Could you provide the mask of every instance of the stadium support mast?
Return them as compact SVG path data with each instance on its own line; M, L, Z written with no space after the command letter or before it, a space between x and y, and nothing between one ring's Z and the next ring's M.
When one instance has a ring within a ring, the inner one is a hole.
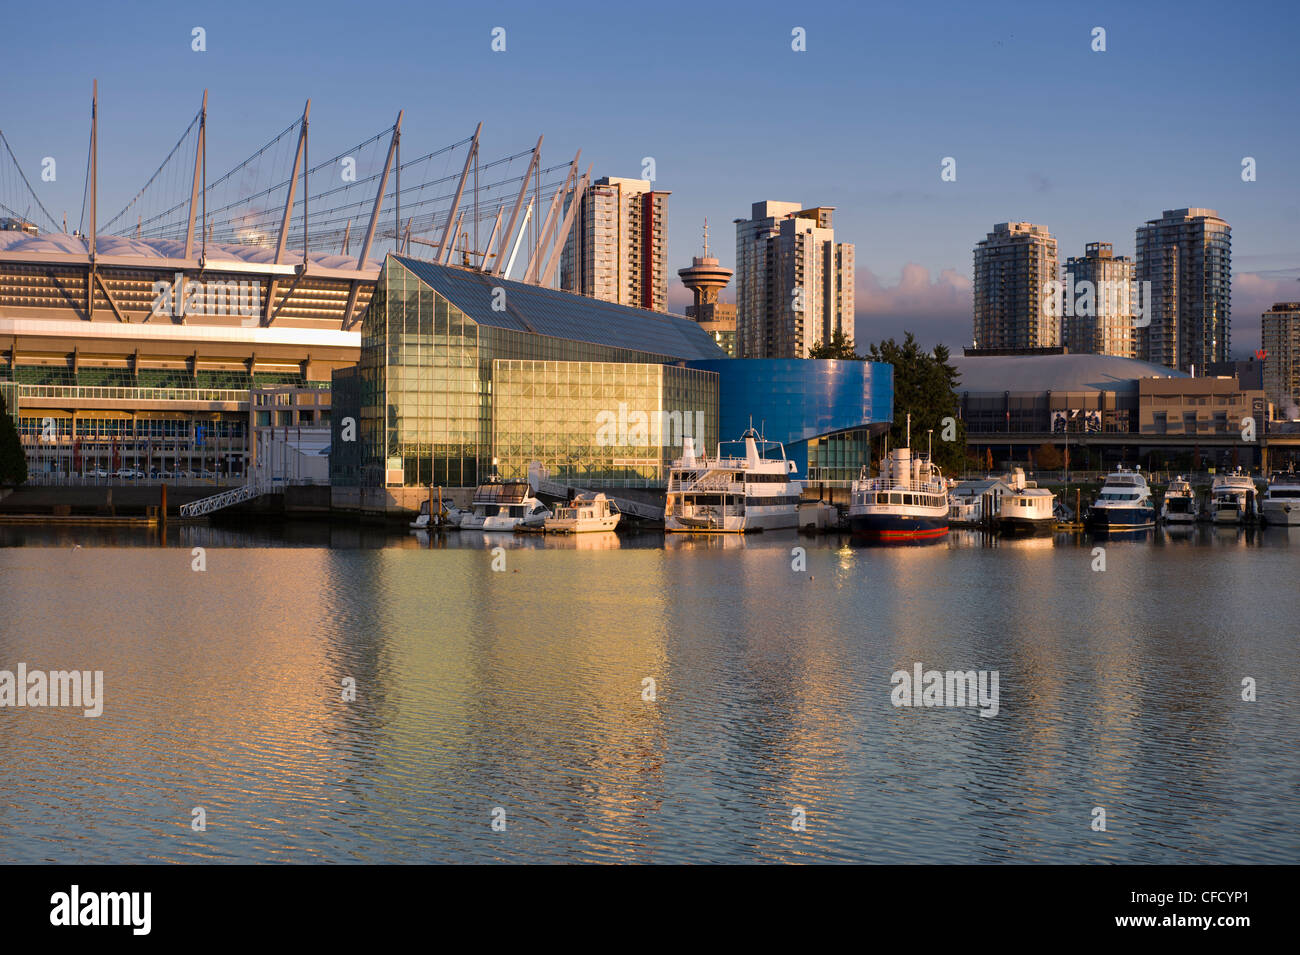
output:
M308 125L311 102L309 98L305 104L292 172L290 177L273 263L280 264L287 241L289 227L292 215L298 181L299 172L303 167L307 141ZM279 282L278 277L273 276L268 283L268 290L264 307L263 325L269 325L278 311L276 307L276 298ZM306 243L306 232L304 228L304 256Z
M369 255L382 207L382 203L389 175L392 171L399 142L404 111L399 110L395 123L383 171L380 178L368 226L364 235L356 264L356 270L362 270ZM345 311L342 329L346 330L351 327L360 285L358 281L353 281Z
M201 175L205 173L206 151L205 133L208 90L205 89L203 94L193 174L188 223L185 242L184 257L187 260L193 257L196 216L200 199Z
M459 182L443 234L437 262L441 264L447 264L451 260L458 214L466 181L477 155L480 134L483 122L479 122L471 142Z
M540 278L539 284L549 287L560 261L563 250L590 180L593 166L589 165L588 169L579 181L569 202L569 208L561 225L555 241L551 248Z
M503 249L514 233L518 218L530 185L534 170L540 160L540 149L544 138L540 135L532 154L529 166L523 178L520 191L515 204L505 232L501 239ZM498 255L498 260L491 274L499 276L506 272L508 263L505 256ZM513 262L513 253L509 258Z
M579 150L571 164L563 186L556 190L539 234L537 247L530 261L523 280L530 283L536 283L541 270L541 251L547 248L549 239L558 219L557 213L565 196L573 186L578 175L578 164L582 150Z
M291 220L296 193L298 176L302 168L307 139L308 125L311 102L308 98L304 108L294 162L282 217L274 263L280 264L287 240L289 225Z

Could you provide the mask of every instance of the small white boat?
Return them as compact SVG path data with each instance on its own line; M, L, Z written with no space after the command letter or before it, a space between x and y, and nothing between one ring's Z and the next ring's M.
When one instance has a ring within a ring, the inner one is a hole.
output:
M528 481L491 481L479 485L474 494L471 511L463 516L459 524L461 530L481 530L487 532L512 532L518 527L542 527L546 518L552 514L532 493Z
M1050 533L1056 523L1055 508L1055 495L1050 491L1036 487L1036 482L1027 482L1022 468L1015 468L1011 477L1011 491L1000 496L997 524L999 530L1006 535Z
M428 530L433 527L458 528L462 520L468 512L448 503L444 503L441 512L435 521L430 521L430 501L421 502L419 513L414 521L410 522L409 527L414 530Z
M554 515L545 520L544 529L549 533L575 533L613 531L619 523L621 515L616 504L602 493L593 494L580 494L573 501L566 505L557 506Z
M1293 471L1274 474L1270 480L1260 508L1263 521L1270 525L1300 525L1300 476Z
M1244 524L1254 521L1257 516L1258 490L1253 480L1238 467L1233 473L1216 476L1211 488L1209 500L1209 512L1212 522L1219 524Z
M1197 519L1197 510L1194 490L1188 481L1180 475L1169 483L1164 496L1161 508L1161 521L1167 524L1184 523L1194 523Z

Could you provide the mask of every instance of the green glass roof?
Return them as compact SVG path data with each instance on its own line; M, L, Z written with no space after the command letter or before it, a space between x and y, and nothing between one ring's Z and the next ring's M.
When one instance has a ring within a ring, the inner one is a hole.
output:
M391 256L394 260L462 311L477 324L691 360L727 358L726 354L700 325L688 319L602 301L564 291L507 280L475 270L433 263L402 256ZM493 310L494 289L505 288L504 310Z

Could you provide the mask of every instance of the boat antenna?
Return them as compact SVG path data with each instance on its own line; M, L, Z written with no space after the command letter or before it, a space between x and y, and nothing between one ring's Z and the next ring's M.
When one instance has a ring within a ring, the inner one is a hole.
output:
M909 412L906 416L906 446L910 449L910 420L911 416Z
M932 437L933 429L927 429L928 440L927 461L932 460Z

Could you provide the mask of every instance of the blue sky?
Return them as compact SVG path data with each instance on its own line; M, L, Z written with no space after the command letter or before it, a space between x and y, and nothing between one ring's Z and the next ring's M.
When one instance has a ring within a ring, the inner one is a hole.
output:
M59 158L59 180L37 186L52 214L80 215L91 79L101 81L101 217L122 208L170 149L209 87L209 170L223 171L289 124L312 97L312 158L330 156L387 126L405 108L403 151L407 157L462 138L482 119L485 158L527 148L544 132L547 163L569 158L579 147L598 175L640 176L642 157L655 157L658 187L670 190L670 263L674 271L698 252L701 222L709 216L713 248L726 265L734 261L734 218L746 216L752 201L777 199L836 206L836 236L857 244L860 342L916 330L923 341L961 346L970 336L969 290L972 248L996 222L1023 219L1046 224L1059 240L1063 259L1090 241L1112 241L1118 253L1132 254L1135 226L1171 207L1215 208L1233 225L1233 351L1248 352L1258 341L1259 311L1274 299L1300 299L1300 131L1295 120L1300 75L1294 49L1300 8L1283 3L903 4L884 10L853 3L680 3L282 4L229 3L107 5L11 6L4 15L9 67L0 78L0 125L32 179L44 155ZM940 181L940 161L957 160L957 182ZM207 52L189 48L195 25L207 30ZM489 48L495 26L506 28L506 53ZM1092 29L1105 27L1107 52L1092 52ZM1257 181L1242 182L1241 161L1256 158ZM792 28L806 29L807 51L791 50ZM689 298L675 279L670 298L678 306Z

